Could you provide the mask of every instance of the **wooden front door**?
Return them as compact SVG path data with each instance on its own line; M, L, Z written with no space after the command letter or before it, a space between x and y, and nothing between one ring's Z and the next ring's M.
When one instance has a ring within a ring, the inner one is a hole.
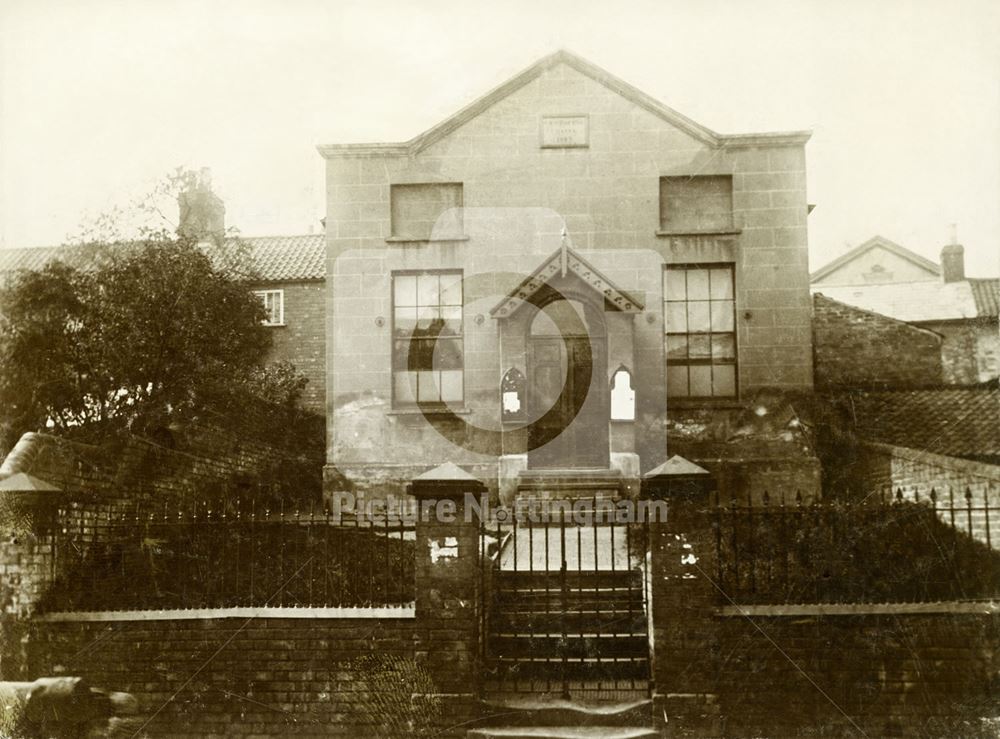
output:
M609 465L608 402L606 375L606 342L604 338L570 337L531 337L529 341L528 392L528 412L534 423L529 426L529 468L594 468L607 469Z

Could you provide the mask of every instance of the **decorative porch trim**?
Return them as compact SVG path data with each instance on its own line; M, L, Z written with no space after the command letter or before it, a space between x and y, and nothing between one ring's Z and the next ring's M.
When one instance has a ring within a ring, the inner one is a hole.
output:
M622 312L637 313L644 309L642 302L629 293L620 288L573 249L567 246L562 246L554 252L530 275L524 280L490 311L490 315L495 318L507 318L515 313L552 279L566 273L573 273L589 287L603 296L607 303Z

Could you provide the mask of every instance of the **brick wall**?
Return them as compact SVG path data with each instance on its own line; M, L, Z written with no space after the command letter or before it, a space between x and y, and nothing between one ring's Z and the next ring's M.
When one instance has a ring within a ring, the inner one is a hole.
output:
M919 325L940 333L944 338L942 346L942 361L945 381L951 384L972 384L989 381L1000 376L998 361L1000 354L1000 331L996 319L981 318L973 320L938 322L926 322Z
M308 282L269 283L255 287L259 289L280 289L284 291L284 311L285 325L272 327L273 343L269 361L289 361L309 380L304 390L302 399L304 407L321 414L325 412L326 357L325 324L325 282Z
M92 684L133 693L139 702L141 723L151 719L145 730L152 736L199 737L222 735L240 737L287 736L393 736L405 732L389 730L390 706L408 707L411 694L427 687L399 685L378 704L368 698L365 669L356 660L373 654L413 659L415 630L413 619L317 619L231 618L164 621L135 621L35 623L31 641L29 662L31 675L71 674L88 678Z
M938 507L956 507L954 522L960 530L969 533L980 542L987 542L987 514L990 519L990 538L995 548L1000 524L1000 466L903 447L873 442L862 442L859 446L856 461L853 466L854 478L863 491L870 493L901 494L904 499L930 501L931 490L935 492ZM938 513L941 520L952 522L952 512L943 510Z
M942 338L932 332L885 316L848 305L818 294L813 297L813 336L816 384L821 387L840 386L879 386L898 387L936 384L942 380Z
M154 440L126 434L115 443L97 446L34 432L24 434L0 466L0 477L25 472L52 484L71 497L79 494L128 499L147 497L159 499L203 499L225 491L248 494L264 488L270 492L283 490L291 497L318 498L320 458L303 449L294 452L211 426L190 426L172 435L168 442L176 448L165 447L166 439ZM307 484L311 476L317 481L311 490ZM317 443L313 454L321 449Z
M719 700L726 736L995 736L995 728L985 731L979 719L1000 714L997 677L1000 661L1000 618L996 615L960 615L943 613L930 615L866 615L755 617L732 616L719 619Z

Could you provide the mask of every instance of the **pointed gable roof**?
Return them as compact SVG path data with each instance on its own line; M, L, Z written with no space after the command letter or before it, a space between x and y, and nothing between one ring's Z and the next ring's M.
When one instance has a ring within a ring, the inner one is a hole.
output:
M326 158L388 154L393 155L415 155L446 136L500 101L528 84L548 70L562 63L570 67L709 146L749 146L773 144L803 144L812 136L810 131L775 132L727 135L719 134L687 117L596 65L566 50L559 50L546 56L441 122L407 142L397 143L342 144L320 145L317 150Z
M643 303L617 286L573 249L567 246L561 246L490 311L491 316L498 318L508 318L516 312L526 303L530 303L535 295L553 278L567 274L573 274L589 287L604 297L605 303L620 311L632 313L642 311Z
M876 235L863 243L818 269L810 275L810 281L815 282L824 278L863 254L875 248L881 248L938 276L941 274L940 266L934 262L916 253L909 249L878 235Z

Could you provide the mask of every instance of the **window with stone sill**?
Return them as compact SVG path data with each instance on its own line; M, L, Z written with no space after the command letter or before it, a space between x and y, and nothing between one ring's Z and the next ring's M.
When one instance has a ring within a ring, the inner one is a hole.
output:
M284 318L284 291L280 289L276 290L272 290L254 291L254 295L260 299L266 311L266 315L262 323L267 326L281 326L285 325Z
M664 313L667 399L688 398L706 399L715 398L735 398L737 394L737 360L735 315L734 264L692 264L688 265L665 265L663 275Z
M393 239L426 240L464 237L464 227L462 211L463 203L463 183L417 183L392 185L390 189L391 211L391 232Z
M732 175L691 175L660 177L660 230L671 232L689 232L729 230L733 228Z
M452 405L461 403L464 397L463 302L462 271L409 271L392 273L393 306L392 393L393 407L399 409L428 404Z

